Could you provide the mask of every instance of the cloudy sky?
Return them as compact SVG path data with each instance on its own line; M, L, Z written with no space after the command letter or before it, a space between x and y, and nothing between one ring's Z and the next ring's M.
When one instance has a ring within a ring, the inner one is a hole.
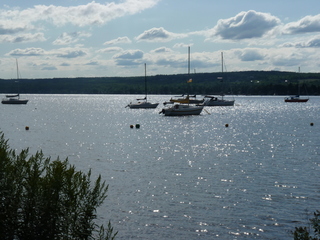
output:
M147 63L147 75L187 73L188 46L191 46L191 72L221 72L221 52L223 52L226 71L264 70L298 71L299 66L302 72L320 72L320 15L319 0L260 0L200 0L196 1L186 0L97 0L93 1L77 0L57 0L53 1L27 0L2 0L0 4L0 78L9 79L16 77L16 58L18 61L21 78L39 78L105 76L144 76L144 63Z

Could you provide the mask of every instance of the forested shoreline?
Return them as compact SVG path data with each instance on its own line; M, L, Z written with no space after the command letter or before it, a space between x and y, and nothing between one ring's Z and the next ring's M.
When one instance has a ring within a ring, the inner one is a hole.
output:
M244 72L212 73L206 73L167 75L161 75L147 76L147 86L149 94L180 94L184 93L201 94L216 94L253 95L288 95L297 94L300 87L300 95L320 95L320 73L304 73L271 71L242 71ZM90 77L68 78L27 79L19 79L19 83L13 79L0 79L0 93L14 93L18 92L28 94L143 94L145 91L145 76L137 77ZM192 83L187 83L188 79L192 79Z

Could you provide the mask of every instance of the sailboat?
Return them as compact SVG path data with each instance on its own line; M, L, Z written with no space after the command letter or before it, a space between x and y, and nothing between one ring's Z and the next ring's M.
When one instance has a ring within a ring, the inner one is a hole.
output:
M196 95L183 94L180 96L175 96L175 98L172 98L168 101L170 102L164 102L164 105L169 104L179 103L192 104L199 104L203 103L204 99L198 99L197 100ZM192 83L192 79L190 77L190 45L188 48L188 78L187 83Z
M166 108L162 109L159 113L159 114L163 114L166 116L177 116L196 115L200 115L204 106L195 105L191 105L189 104L199 103L197 102L193 102L196 100L192 99L191 101L189 94L184 98L178 99L172 100L174 99L170 99L170 102L174 104L173 106ZM190 73L190 45L188 48L188 76ZM192 82L192 79L190 79L186 82L188 83Z
M26 99L20 99L20 95L19 90L18 88L18 92L17 94L7 95L2 99L1 103L4 104L27 104L28 100ZM18 62L16 58L17 77L17 81L19 81L19 73ZM19 85L19 82L18 83Z
M184 98L184 94L180 96L177 96L177 98L172 98L168 101L170 102L165 102L164 105L168 104L181 103L198 104L200 104L204 102L204 99L198 99L197 100L196 95L191 95L187 94ZM179 98L180 97L182 98Z
M308 98L301 98L300 95L300 85L298 82L298 94L293 96L286 97L284 100L286 102L306 102L310 99ZM300 72L300 66L299 68L299 74Z
M235 100L227 100L223 98L224 96L224 94L221 94L221 98L209 95L206 95L205 98L206 99L203 104L205 106L234 106L234 104ZM222 75L224 70L223 68L224 64L223 57L223 52L221 52L221 57L222 73ZM219 77L217 78L223 81L223 77Z
M145 97L141 99L137 99L136 98L137 102L133 103L132 102L125 107L128 107L132 109L144 108L143 109L155 108L157 107L159 103L152 103L148 102L147 97L147 85L146 68L146 63L144 64L145 68Z

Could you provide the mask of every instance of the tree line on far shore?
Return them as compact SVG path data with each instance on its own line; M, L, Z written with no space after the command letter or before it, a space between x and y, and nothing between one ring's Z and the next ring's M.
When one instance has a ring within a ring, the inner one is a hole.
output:
M0 79L0 93L6 93L47 94L144 94L147 86L147 90L148 94L181 94L185 93L206 95L211 94L256 95L294 95L299 93L302 95L320 95L320 73L304 73L271 71L242 71L244 72L212 73L206 73L167 75L161 75L147 76L147 85L145 85L145 76L131 77L90 77L68 78L27 79L19 79L19 81L11 79ZM187 83L191 78L191 82Z

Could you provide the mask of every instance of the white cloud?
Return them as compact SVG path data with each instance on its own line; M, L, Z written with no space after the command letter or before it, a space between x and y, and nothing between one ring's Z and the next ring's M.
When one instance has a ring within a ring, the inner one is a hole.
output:
M187 34L178 34L170 32L166 30L162 27L158 28L154 28L144 31L143 33L136 37L136 40L139 41L158 42L166 42L179 38L183 38L187 37Z
M20 23L19 24L12 21L9 21L4 19L0 19L0 35L14 34L25 31L29 28L25 25ZM1 15L1 11L0 13Z
M172 50L168 48L164 47L159 47L159 48L152 50L151 53L168 53L172 52Z
M74 58L86 56L87 54L86 52L80 49L78 50L67 50L57 54L56 56L62 58Z
M139 59L143 57L143 52L140 50L127 50L129 51L125 51L118 54L113 57L116 59Z
M90 37L91 35L90 33L82 32L76 32L68 33L64 32L52 43L55 45L66 45L78 42L83 37Z
M220 19L217 24L212 30L213 32L211 36L212 37L218 36L226 40L236 40L256 38L260 38L268 32L280 24L280 20L276 17L266 13L257 12L252 10L245 12L241 12L234 17L227 19Z
M14 35L0 35L0 42L5 43L22 43L31 42L46 41L46 38L45 38L43 33L36 33L34 34L28 33L24 34Z
M108 48L100 49L96 52L101 53L108 53L119 52L123 51L123 49L119 47L110 47Z
M286 34L299 34L303 33L320 32L320 13L319 15L313 16L307 16L296 22L289 23L284 26L283 33Z
M292 55L288 57L288 56L281 55L270 58L270 62L275 66L280 67L285 67L300 66L300 65L303 60L300 55L300 57L299 57L292 54Z
M105 42L104 45L110 45L119 44L123 44L123 43L127 44L133 42L127 37L118 37L118 38Z
M113 56L113 58L117 64L117 65L128 66L136 65L141 64L141 61L143 57L143 52L140 50L130 50L119 53Z
M261 49L245 49L241 51L237 51L237 53L236 53L241 61L251 61L264 60L265 55L261 53Z
M135 14L152 7L157 4L158 0L127 0L119 3L111 2L112 3L101 4L93 1L85 5L74 6L66 7L50 5L37 5L32 8L30 8L20 11L16 10L8 11L1 11L1 19L10 19L14 21L21 21L31 23L39 21L46 21L51 22L56 25L72 24L78 26L83 26L100 24L104 24L114 19L127 15Z
M98 61L91 61L87 63L84 64L87 65L91 66L95 66L99 65L99 62Z
M88 55L87 50L78 48L62 48L49 51L45 51L44 49L40 48L27 48L25 49L17 49L13 50L6 54L8 56L47 56L45 57L54 56L60 58L76 58L86 56Z
M60 66L67 67L71 65L68 63L64 63L66 62L62 63L61 62Z
M59 70L54 66L46 66L40 69L44 71L48 71Z
M186 48L190 46L193 46L193 44L178 43L174 44L173 48Z
M320 35L312 35L312 37L311 37L308 35L298 35L298 37L294 37L290 36L290 39L291 41L283 43L284 44L279 45L279 48L300 48L300 49L304 48L308 49L313 49L314 52L315 50L315 48L320 48ZM295 51L297 50L292 50Z
M46 51L44 49L40 48L28 48L24 49L16 49L11 51L7 54L5 55L14 56L38 56L45 55L46 53Z

